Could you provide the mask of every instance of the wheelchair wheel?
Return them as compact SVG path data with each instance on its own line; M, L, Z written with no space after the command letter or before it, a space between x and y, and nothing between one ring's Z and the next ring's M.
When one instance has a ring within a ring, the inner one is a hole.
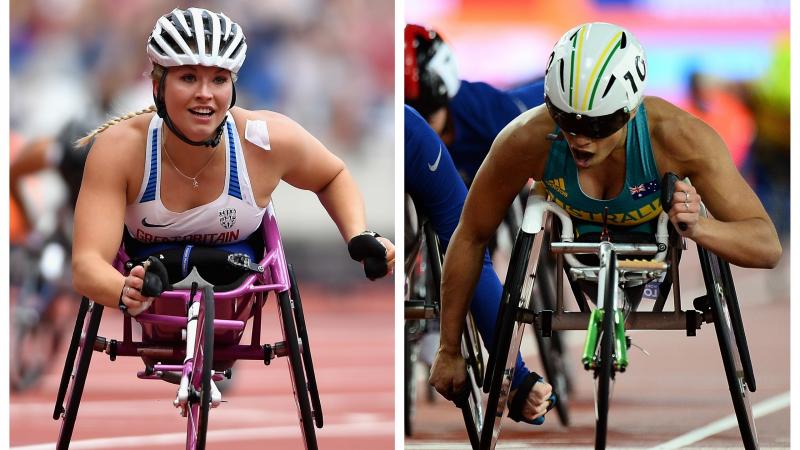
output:
M472 315L468 314L467 321L462 339L462 350L466 363L468 389L464 399L456 402L461 410L467 432L473 450L478 450L482 424L484 420L484 411L482 407L481 386L483 379L483 354L477 329Z
M504 285L497 325L494 338L494 351L490 353L484 384L484 391L488 391L489 395L487 401L485 417L481 431L480 448L485 450L494 448L499 437L502 417L506 414L506 407L516 364L516 359L527 324L517 321L517 313L524 298L528 298L533 286L533 278L528 276L531 252L537 243L541 245L542 236L533 235L520 230L513 249L507 277ZM528 295L522 296L524 288Z
M47 316L48 312L44 312L45 316L40 318L33 308L18 305L14 309L11 321L12 327L9 363L10 367L9 380L12 391L20 392L32 387L36 384L47 369L61 342L61 332L57 329L57 325Z
M289 352L288 361L298 412L302 432L306 449L318 449L317 444L312 412L309 397L309 393L306 382L301 351L294 318L293 307L288 291L278 293L278 300L284 337Z
M74 333L67 361L74 360L77 355L77 364L73 369L72 364L65 366L62 376L62 385L59 391L58 400L66 399L66 408L64 409L61 401L57 401L54 417L56 421L62 414L55 414L63 410L63 418L56 449L68 449L74 427L92 356L93 348L103 311L103 306L90 301L84 297L79 312L78 319L84 319L86 312L90 313L88 321L80 320L76 321L76 330L83 329L83 339L81 343L81 333L77 334L77 344ZM67 387L64 382L65 376L67 380Z
M734 321L735 316L731 312L734 298L731 294L732 290L732 280L727 283L720 272L722 267L727 264L712 253L698 246L707 295L714 322L724 368L743 444L746 449L758 449L758 441L755 422L748 391L755 389L748 389L748 375L741 358L743 348L738 347L735 332L737 325ZM743 338L743 329L740 316L739 321L738 325L741 329ZM738 304L735 309L738 313Z
M536 328L536 322L534 322L534 336L545 374L545 380L551 385L558 400L555 407L560 423L565 426L569 426L569 394L571 386L570 374L565 363L565 350L562 344L560 332L551 332L551 337L544 337L541 330ZM556 300L555 263L547 251L541 251L540 256L539 269L537 273L537 282L534 287L534 309L538 312L545 309L552 311L556 309Z
M611 390L611 382L614 375L613 363L614 335L614 304L613 299L617 287L614 281L616 269L616 259L612 252L606 272L603 307L603 316L601 325L599 341L599 354L597 360L597 368L595 373L596 381L596 393L595 402L596 424L595 450L603 450L606 446L606 442L609 406Z
M307 330L299 290L299 286L297 282L294 270L292 265L288 265L288 270L290 278L291 290L291 297L293 301L295 319L297 326L298 335L302 344L302 354L305 371L315 425L318 429L323 427L323 414L315 375Z
M404 327L404 431L406 436L412 436L413 432L413 423L416 407L416 383L415 370L417 358L417 344L412 338L412 333L410 329L413 325L410 321L406 321Z
M488 356L483 387L484 392L488 393L494 383L493 378L496 372L503 373L495 367L502 364L508 350L507 346L510 341L511 325L516 322L516 317L519 307L519 302L522 285L525 277L534 239L534 235L524 232L520 230L515 241L511 256L506 279L504 284L495 327L494 344L494 350L501 350L501 353L490 351ZM516 301L511 301L514 294L516 294Z
M202 296L203 300L197 321L192 372L190 376L189 385L190 392L187 416L187 450L201 450L205 449L209 411L211 403L211 376L213 369L214 327L215 306L213 294L213 288L209 286L203 289Z

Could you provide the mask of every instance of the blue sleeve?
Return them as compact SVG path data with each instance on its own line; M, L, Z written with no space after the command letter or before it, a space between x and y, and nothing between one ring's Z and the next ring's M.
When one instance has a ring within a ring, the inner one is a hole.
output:
M540 79L528 84L507 91L507 94L520 104L527 110L540 105L544 102L544 80Z
M446 247L457 225L463 208L467 190L456 169L448 151L436 133L430 128L425 120L412 108L405 106L405 191L412 197L416 208L430 220L442 244Z
M449 104L449 111L453 122L454 138L449 148L457 168L471 181L488 153L495 138L506 125L523 112L543 102L543 83L537 83L508 92L499 90L483 82L462 81L459 91Z
M467 190L453 163L448 151L438 136L418 113L405 105L405 191L412 197L416 208L430 220L444 248L446 248L458 223L463 208ZM483 265L470 306L481 336L487 348L492 349L494 334L502 288L500 281L492 266L488 251L484 255ZM512 388L517 386L529 372L518 353Z

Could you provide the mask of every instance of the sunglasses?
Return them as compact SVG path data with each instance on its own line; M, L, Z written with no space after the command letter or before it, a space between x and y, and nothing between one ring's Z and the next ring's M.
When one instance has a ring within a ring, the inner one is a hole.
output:
M564 112L553 105L549 98L545 96L545 103L552 118L561 129L568 133L575 135L579 135L594 139L601 139L610 136L623 127L628 121L630 117L630 113L623 108L621 108L613 113L607 115L595 117L581 114Z

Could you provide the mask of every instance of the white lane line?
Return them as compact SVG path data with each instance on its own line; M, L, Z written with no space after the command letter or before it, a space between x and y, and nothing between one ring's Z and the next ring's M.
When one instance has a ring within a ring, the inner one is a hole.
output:
M667 450L680 448L691 444L731 428L737 427L738 423L735 414L723 418L664 443L654 447L654 449ZM789 407L790 403L790 392L788 391L757 404L752 407L754 418L758 418Z
M472 448L469 444L461 442L450 442L418 441L406 442L404 446L405 450L471 450ZM543 448L542 443L535 443L516 441L497 442L496 450L526 450ZM553 445L547 443L545 447L551 449L588 450L593 450L595 447L585 446Z
M186 433L166 433L159 434L78 440L73 440L70 444L70 449L78 449L141 448L143 442L147 442L147 447L182 444L186 439ZM291 426L250 428L209 431L207 435L207 442L224 442L295 437L300 438L300 430L298 425ZM319 437L384 436L393 436L395 426L393 421L372 423L326 425L324 429L316 431ZM55 441L49 443L14 447L10 450L52 450L55 446Z

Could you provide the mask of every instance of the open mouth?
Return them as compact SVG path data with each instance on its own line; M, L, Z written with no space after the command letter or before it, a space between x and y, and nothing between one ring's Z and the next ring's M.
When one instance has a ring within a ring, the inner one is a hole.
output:
M189 110L191 114L201 117L208 117L212 116L214 112L209 108L195 108Z
M586 166L592 158L594 154L590 152L574 149L572 149L573 157L577 165L582 166Z

